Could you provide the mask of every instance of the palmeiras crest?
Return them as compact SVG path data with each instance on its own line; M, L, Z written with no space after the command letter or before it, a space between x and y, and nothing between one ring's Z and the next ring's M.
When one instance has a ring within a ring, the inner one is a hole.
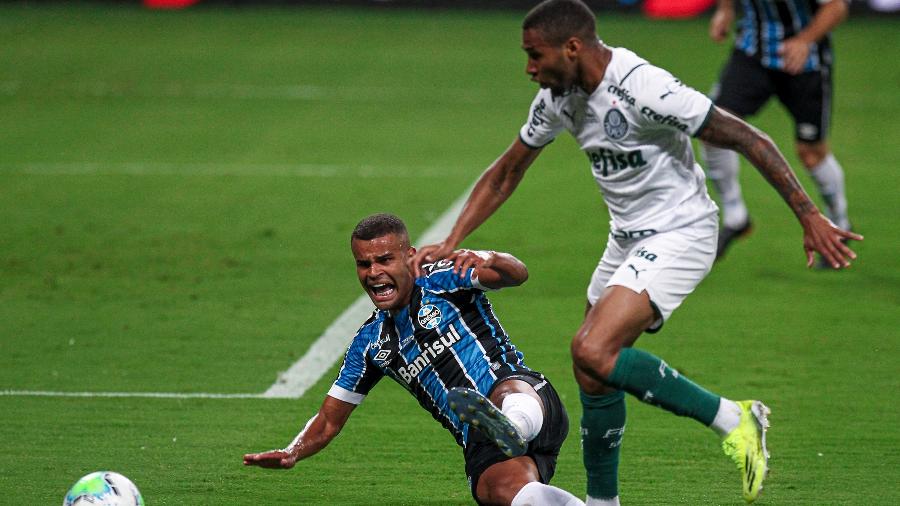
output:
M610 109L605 116L603 123L605 131L608 137L615 140L621 139L628 132L628 124L623 114L617 109Z

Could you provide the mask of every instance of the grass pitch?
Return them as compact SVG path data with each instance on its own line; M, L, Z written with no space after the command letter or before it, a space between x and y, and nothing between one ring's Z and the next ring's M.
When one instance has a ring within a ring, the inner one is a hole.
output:
M0 6L0 118L0 390L91 392L258 393L264 391L360 293L347 245L351 227L365 214L387 210L403 216L415 237L427 228L515 137L535 90L525 76L519 38L520 13L322 9L196 9L183 12L149 12L126 6ZM762 504L899 504L898 331L900 299L896 188L900 73L884 52L898 43L896 20L851 19L836 33L837 63L832 145L847 174L851 218L867 241L855 245L861 259L846 273L805 271L798 224L774 191L746 164L741 178L757 230L720 264L658 334L638 341L700 383L731 398L760 398L772 407L771 472ZM386 381L375 390L328 449L284 473L242 467L241 454L285 445L316 409L334 377L335 368L300 400L0 397L0 497L32 504L59 504L68 486L87 472L111 468L133 479L150 505L289 504L469 504L462 457L452 440L401 388ZM576 426L580 410L567 345L581 319L585 285L605 242L607 215L581 154L565 135L545 151L509 203L467 241L466 246L510 250L530 265L530 282L492 296L500 316L530 365L554 380L574 422L554 483L581 496L585 486ZM631 400L621 468L621 494L629 504L740 504L739 477L705 428ZM627 46L701 90L709 89L729 49L707 41L705 21L661 22L600 14L599 31L608 44ZM790 123L781 107L773 103L753 122L771 134L793 162Z

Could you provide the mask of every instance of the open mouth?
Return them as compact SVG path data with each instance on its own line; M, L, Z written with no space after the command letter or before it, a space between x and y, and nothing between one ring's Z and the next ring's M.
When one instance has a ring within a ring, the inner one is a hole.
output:
M394 285L387 283L380 283L378 284L373 284L369 285L370 290L373 295L373 298L377 301L385 301L390 299L394 295L396 288Z

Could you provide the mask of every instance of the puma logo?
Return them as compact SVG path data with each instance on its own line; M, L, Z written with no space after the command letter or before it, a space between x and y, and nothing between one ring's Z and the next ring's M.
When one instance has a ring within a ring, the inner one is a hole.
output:
M640 272L643 272L647 270L648 269L643 269L639 270L632 264L628 264L628 267L632 269L634 272L636 280L637 279L638 279Z

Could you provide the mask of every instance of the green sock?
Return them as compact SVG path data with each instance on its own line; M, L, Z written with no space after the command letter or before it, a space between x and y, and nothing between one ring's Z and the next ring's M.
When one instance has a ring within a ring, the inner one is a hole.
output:
M625 427L626 409L623 391L619 390L610 394L600 395L589 395L582 391L580 395L583 411L581 422L581 433L584 465L587 473L587 492L589 496L597 498L612 498L618 495L617 487L619 452Z
M690 417L708 426L712 424L718 410L720 398L684 377L659 358L647 352L632 348L623 348L607 383L617 388L621 388L644 402L659 406L680 416Z

